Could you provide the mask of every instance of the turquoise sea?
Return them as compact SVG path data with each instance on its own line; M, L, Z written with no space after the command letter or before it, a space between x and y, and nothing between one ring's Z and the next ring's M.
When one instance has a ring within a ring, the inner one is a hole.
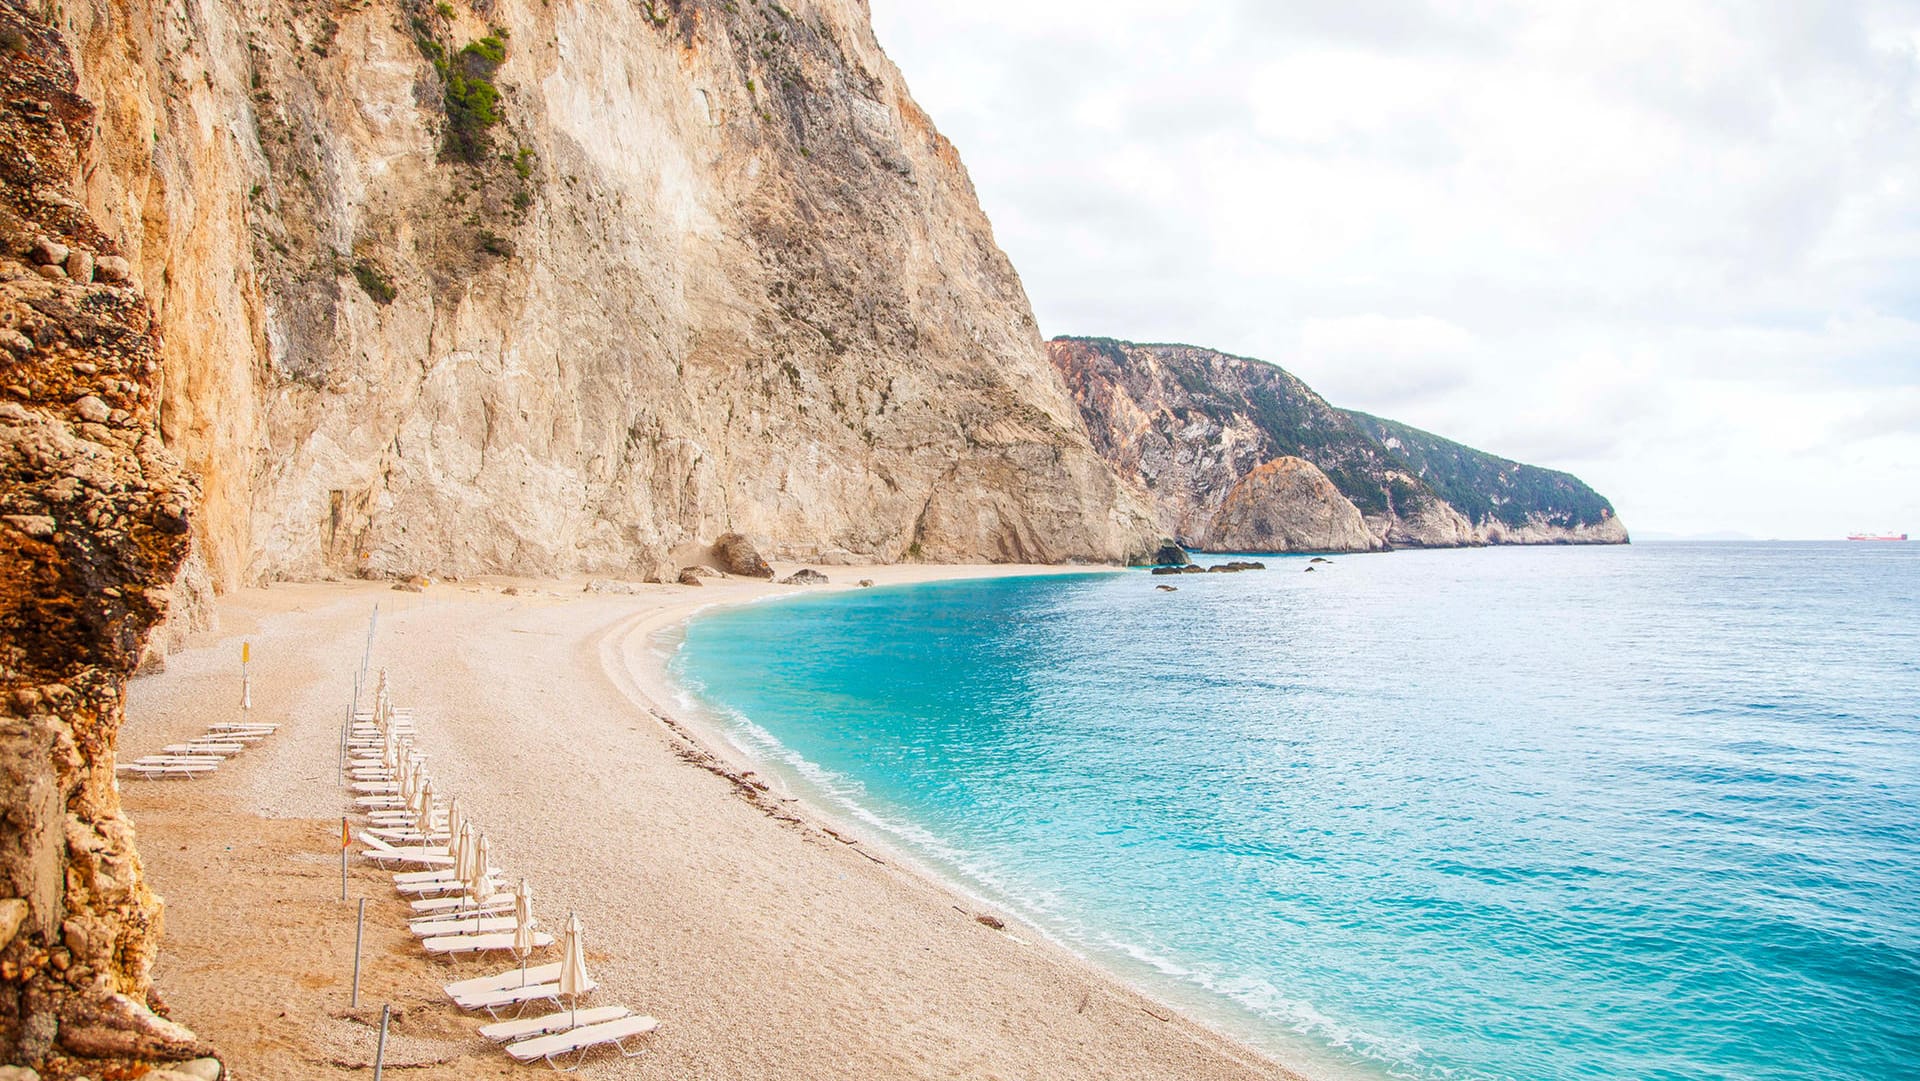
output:
M1834 543L1495 549L1336 557L1329 565L1271 556L1266 572L1153 579L1142 571L952 583L815 595L709 613L687 626L672 668L716 725L797 792L880 833L932 870L1190 1013L1327 1078L1881 1080L1920 1077L1920 545Z

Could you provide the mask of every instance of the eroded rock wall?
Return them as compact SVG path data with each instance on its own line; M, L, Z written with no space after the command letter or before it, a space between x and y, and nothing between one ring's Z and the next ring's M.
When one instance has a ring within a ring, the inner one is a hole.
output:
M955 152L913 102L856 0L800 0L794 3L378 0L368 3L130 0L66 6L65 25L81 56L82 93L103 103L85 189L97 213L121 236L166 328L161 425L207 489L197 540L214 583L332 573L667 572L675 552L739 531L779 558L1116 560L1144 554L1152 531L1147 510L1094 453L1044 351L1019 280L998 247ZM481 125L471 89L479 73L497 95Z
M189 549L189 513L200 497L155 428L161 350L155 322L118 244L75 197L84 149L92 137L95 109L78 93L63 41L39 15L40 5L0 3L0 369L0 770L0 1061L43 1066L66 1057L144 1060L188 1057L204 1051L191 1034L147 1011L148 974L159 931L159 905L142 882L131 826L120 814L112 757L125 687L146 634L168 605L170 586Z

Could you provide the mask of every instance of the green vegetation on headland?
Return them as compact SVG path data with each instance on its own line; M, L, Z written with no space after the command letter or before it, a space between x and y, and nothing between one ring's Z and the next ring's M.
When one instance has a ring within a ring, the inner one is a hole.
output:
M1395 421L1347 409L1344 414L1376 440L1403 459L1440 496L1478 525L1492 519L1517 528L1534 521L1567 528L1600 524L1615 514L1611 503L1572 474L1512 461Z

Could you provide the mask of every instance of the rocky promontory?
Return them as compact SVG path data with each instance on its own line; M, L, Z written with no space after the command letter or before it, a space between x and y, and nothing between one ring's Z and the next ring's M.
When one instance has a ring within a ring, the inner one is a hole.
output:
M1568 474L1522 465L1389 421L1336 408L1291 373L1266 362L1182 344L1139 344L1103 338L1060 337L1048 342L1049 356L1068 384L1095 447L1116 471L1148 494L1158 525L1182 543L1201 550L1361 551L1392 547L1453 547L1492 543L1625 543L1627 534L1605 499Z

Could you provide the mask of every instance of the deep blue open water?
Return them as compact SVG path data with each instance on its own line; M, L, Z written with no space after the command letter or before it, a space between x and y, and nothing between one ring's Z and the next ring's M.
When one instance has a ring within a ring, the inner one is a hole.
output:
M1302 557L1270 559L1267 572L1158 579L1134 572L871 589L716 611L690 624L673 667L729 736L794 788L879 831L934 870L1165 999L1326 1077L1890 1081L1920 1076L1920 544L1651 544L1624 548L1498 549L1339 557L1308 574Z

